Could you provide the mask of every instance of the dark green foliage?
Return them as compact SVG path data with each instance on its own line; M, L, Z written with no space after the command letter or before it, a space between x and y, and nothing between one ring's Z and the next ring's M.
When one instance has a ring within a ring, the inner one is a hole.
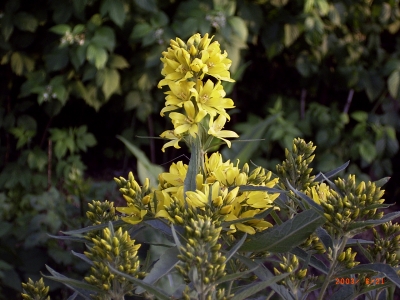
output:
M88 164L92 175L106 166L111 169L122 168L124 145L115 140L117 133L131 140L135 135L158 136L165 128L165 122L158 115L163 99L162 91L156 88L160 75L160 56L171 38L179 37L185 39L195 32L214 34L233 61L232 76L238 82L225 84L238 109L231 119L242 137L266 139L258 142L234 144L232 149L224 153L226 158L242 158L271 169L279 162L274 160L284 147L289 147L294 137L300 136L317 144L315 168L326 172L351 158L350 173L361 173L374 179L393 174L392 158L398 153L399 144L396 135L400 129L398 113L400 94L400 13L397 1L371 2L367 1L207 0L202 1L110 0L69 0L51 1L3 0L0 5L0 255L0 286L20 289L20 285L8 283L36 272L50 257L62 265L72 263L64 260L65 245L60 246L48 241L46 233L55 233L59 230L79 226L79 217L74 224L71 217L81 215L83 202L102 193L94 193L83 173ZM156 150L155 140L135 139L135 146L142 146L151 153L151 162L160 164L169 159ZM29 249L42 260L36 269L25 267L29 262L22 257ZM6 258L16 262L13 266L5 262ZM102 164L103 156L109 160ZM97 144L96 151L89 150Z

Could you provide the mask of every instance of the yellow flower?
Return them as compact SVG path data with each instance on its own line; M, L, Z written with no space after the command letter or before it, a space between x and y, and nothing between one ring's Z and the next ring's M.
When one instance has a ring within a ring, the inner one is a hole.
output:
M160 88L165 85L166 85L172 81L180 81L188 79L193 77L193 73L190 67L190 54L185 49L179 48L173 49L169 47L168 52L163 52L164 57L160 59L164 64L161 74L165 76L165 79L161 80L158 85L159 89Z
M249 192L249 198L246 202L250 207L262 209L264 210L268 208L273 207L273 202L279 195L279 193L277 193L271 194L264 191L251 191L253 192Z
M321 202L326 202L327 198L327 197L330 193L330 188L324 183L320 183L319 185L315 186L312 187L307 190L307 193L316 203L321 204Z
M219 80L215 85L210 79L203 85L202 81L198 79L196 86L191 89L192 94L195 98L198 106L201 109L203 109L214 118L218 114L224 115L229 121L230 117L226 112L225 109L235 108L234 103L232 99L228 98L223 98L226 94Z
M133 205L125 207L117 207L116 210L126 215L128 215L127 216L120 218L124 221L131 224L136 224L140 223L143 219L143 217L147 214L147 210L141 210L137 207Z
M192 94L191 89L196 83L192 81L181 81L179 82L172 82L168 83L170 91L166 92L167 96L166 97L165 107L161 111L161 116L164 116L165 112L178 109L180 107L182 107L185 102L190 101Z
M225 141L229 148L231 147L231 142L224 138L235 138L240 137L234 131L224 130L222 130L226 122L226 120L225 116L221 115L219 115L217 119L214 122L213 118L210 118L208 134L209 134L224 141Z
M166 130L168 131L164 131L160 136L160 137L171 140L163 145L162 150L164 152L165 152L165 148L172 146L177 149L180 149L179 142L182 138L180 135L176 134L175 134L173 130Z
M227 58L227 52L221 53L220 44L216 41L215 41L209 45L206 50L202 51L201 54L203 55L202 60L207 64L208 70L206 74L214 77L219 80L222 80L230 82L234 82L234 80L230 78L230 72L228 71L231 65L232 61ZM206 51L206 53L202 53Z
M162 178L166 183L162 188L171 187L171 186L175 187L182 186L186 177L188 166L181 161L180 161L176 163L172 163L169 169L169 172L165 172L160 175Z
M214 171L214 175L216 179L217 180L225 186L229 187L230 186L235 185L236 178L239 174L240 172L239 168L233 166L233 164L230 164L228 168L226 166L222 166L217 169Z
M175 135L179 135L188 132L191 136L196 137L196 134L198 134L198 123L204 118L207 113L206 111L200 109L196 114L196 111L194 105L191 101L184 102L184 107L186 115L179 113L174 112L170 113L169 117L170 117L175 128L174 131Z

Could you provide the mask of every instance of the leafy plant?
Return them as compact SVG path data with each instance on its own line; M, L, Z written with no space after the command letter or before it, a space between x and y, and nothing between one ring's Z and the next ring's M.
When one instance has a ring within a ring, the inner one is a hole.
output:
M160 113L169 115L174 128L160 134L168 141L162 148L172 147L179 148L182 141L192 150L189 165L182 162L172 163L168 172L160 173L158 187L152 188L147 178L140 186L132 174L115 179L126 202L126 206L114 208L113 202L92 201L86 214L93 226L63 233L58 239L87 243L87 250L83 253L72 253L92 267L84 280L71 279L47 267L51 275L46 277L65 284L74 291L73 298L79 295L86 299L124 299L126 295L137 294L159 299L247 299L259 296L270 298L275 294L281 299L306 299L312 295L319 299L333 298L352 299L365 294L372 299L379 299L380 295L392 300L396 288L400 287L398 250L400 250L400 226L391 222L400 216L400 212L383 213L383 209L391 206L384 203L382 187L389 179L356 183L354 175L331 179L347 167L347 163L329 172L314 175L310 166L315 156L315 146L299 138L293 140L291 150L286 149L284 161L276 166L276 174L259 166L250 172L248 163L239 168L239 162L224 161L219 153L207 154L215 141L231 146L230 138L239 137L234 131L222 130L229 116L225 110L233 107L233 101L226 97L220 81L231 81L229 70L230 62L226 52L221 52L219 43L206 35L195 34L185 42L178 38L173 40L161 59L164 64L162 73L165 77L158 86L168 86L165 106ZM161 245L166 248L159 257L138 256L138 242L142 244ZM362 239L356 236L377 226L381 226L382 234L373 228L374 242ZM30 282L24 286L37 285L42 297L47 297L42 282ZM164 277L171 277L168 289L161 288ZM39 293L25 291L24 298L31 299ZM361 255L369 262L361 264L359 260ZM142 154L131 147L139 158ZM148 239L153 233L157 238Z

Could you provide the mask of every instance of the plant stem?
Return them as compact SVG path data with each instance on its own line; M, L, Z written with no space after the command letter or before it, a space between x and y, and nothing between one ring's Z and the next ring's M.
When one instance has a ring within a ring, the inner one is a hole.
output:
M335 274L335 270L337 266L338 262L337 260L338 256L342 253L347 243L348 237L344 236L342 240L338 249L335 245L333 248L333 264L332 264L323 284L321 288L320 293L318 297L318 300L322 300L324 299L324 295L333 275Z

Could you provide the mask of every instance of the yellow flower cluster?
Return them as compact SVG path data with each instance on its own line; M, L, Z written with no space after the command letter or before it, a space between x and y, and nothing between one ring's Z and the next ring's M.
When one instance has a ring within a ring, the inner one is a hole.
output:
M126 215L122 219L131 224L141 223L145 216L163 218L173 223L183 224L185 219L190 219L187 208L198 213L211 216L215 220L233 222L229 226L228 233L233 233L237 230L251 234L270 228L272 224L264 220L255 218L256 215L274 206L274 200L280 195L276 193L271 193L262 190L252 191L240 191L239 186L247 185L272 188L277 184L278 178L272 179L272 172L266 172L260 167L250 172L247 164L241 169L229 161L223 161L220 153L214 153L210 156L205 155L205 175L198 174L196 178L196 190L184 193L184 181L186 177L188 166L180 161L171 165L168 172L160 173L159 178L159 187L154 191L144 193L145 187L139 187L131 172L128 181L122 177L115 179L121 188L120 189L127 201L127 207L117 207L118 211ZM141 194L141 198L126 196Z
M121 177L115 179L127 203L127 207L118 207L117 211L124 214L123 220L132 224L140 223L145 217L166 219L170 222L185 226L193 217L210 218L217 225L224 221L226 225L223 232L230 234L240 231L251 234L270 228L272 224L256 216L270 208L275 208L274 201L280 194L267 192L267 188L272 188L277 184L278 178L273 179L271 174L260 167L250 172L247 163L241 168L229 161L224 161L219 153L208 155L207 150L214 137L221 139L231 146L226 137L239 137L235 132L222 130L229 117L225 110L234 107L233 100L225 98L225 92L220 80L233 81L228 70L231 63L226 52L221 53L219 42L211 42L212 38L195 34L185 43L178 38L171 41L170 46L161 59L164 64L162 74L166 77L159 82L159 87L168 86L165 106L161 112L161 116L168 112L175 129L163 132L160 136L170 140L163 147L163 152L166 147L172 146L179 148L179 141L184 140L191 148L192 154L190 167L180 162L171 164L169 171L159 174L159 184L156 190L150 192L148 180L140 187L130 172L128 180ZM207 75L219 80L215 83L210 80L203 82ZM240 190L240 186L252 186L245 190ZM187 178L188 173L197 175Z
M185 43L181 39L171 40L169 49L163 53L161 60L164 65L161 73L166 77L158 83L158 87L168 86L169 90L165 93L166 97L165 107L161 110L161 116L168 112L175 129L162 132L161 137L170 140L163 146L162 150L170 146L180 148L179 143L182 139L188 143L188 139L209 135L222 140L230 147L231 143L225 138L234 138L239 137L234 131L222 130L230 116L226 113L226 109L235 107L232 99L225 98L226 94L220 80L234 82L230 77L229 68L232 62L227 57L226 51L222 53L218 42L214 41L205 34L202 38L200 34L195 34ZM217 79L216 83L209 79L204 82L207 75Z
M347 179L340 178L334 181L336 188L334 189L324 183L320 183L315 186L309 187L306 192L315 202L321 205L324 210L324 215L327 221L325 225L330 233L334 236L337 234L342 234L349 231L352 223L359 221L363 221L371 219L379 219L383 216L383 212L377 212L377 209L384 207L382 198L384 191L373 182L362 182L356 184L355 175L349 175ZM351 232L357 234L357 229Z
M175 216L171 215L172 211L168 209L173 201L177 202L183 207L186 205L193 209L199 208L201 210L214 215L214 219L237 222L230 225L229 232L234 234L237 230L253 234L257 231L261 231L272 226L269 222L253 217L269 208L274 206L274 200L280 195L277 193L269 193L265 191L240 191L238 186L247 185L253 185L272 188L277 184L278 178L271 179L272 172L265 173L262 168L258 168L249 174L247 163L241 170L240 168L229 161L223 161L220 153L214 153L209 157L205 155L205 175L198 174L196 180L196 191L188 191L184 197L184 181L188 166L180 162L171 164L169 172L160 174L159 178L160 182L158 195L159 203L164 207L157 211L156 216L165 218L173 222L176 222Z

